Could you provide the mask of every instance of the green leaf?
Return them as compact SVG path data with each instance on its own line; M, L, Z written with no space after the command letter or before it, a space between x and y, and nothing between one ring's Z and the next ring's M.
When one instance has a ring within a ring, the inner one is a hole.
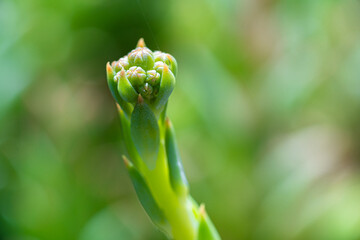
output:
M167 117L165 124L165 143L169 169L169 174L171 185L174 191L179 195L185 196L188 192L188 184L183 168L179 152L177 147L174 129L169 119Z
M131 117L131 136L137 150L149 169L154 169L156 164L156 160L158 153L159 149L160 139L159 127L155 116L151 109L144 101L139 94L139 99L137 104L136 104Z
M199 218L198 236L197 240L219 240L221 239L216 229L209 218L207 216L204 205L202 204L200 207L199 211L199 215L200 219Z
M139 200L145 210L151 219L154 223L156 225L162 230L166 232L167 227L168 223L166 218L164 214L160 208L157 204L146 182L141 174L137 170L129 160L123 155L123 159L134 187Z
M156 98L154 105L157 110L164 106L168 100L175 86L175 77L166 64L164 64L164 68L162 72L160 85L159 92Z
M140 170L141 172L142 167L142 163L140 157L132 140L130 130L130 124L129 120L125 115L123 110L118 106L118 110L121 126L121 130L127 152L130 158L133 162L136 168Z
M123 100L119 94L117 88L118 90L117 84L114 80L115 72L112 67L111 68L109 61L106 66L107 76L107 82L110 90L114 98L127 115L130 115L131 112L133 107L128 103Z
M123 68L118 76L117 74L116 77L116 78L118 82L118 91L120 95L125 101L130 102L136 102L138 95L136 91L131 84L127 78L125 74L125 70Z
M167 107L168 103L166 103L160 114L160 119L159 117L160 123L158 123L162 126L164 125L166 117Z

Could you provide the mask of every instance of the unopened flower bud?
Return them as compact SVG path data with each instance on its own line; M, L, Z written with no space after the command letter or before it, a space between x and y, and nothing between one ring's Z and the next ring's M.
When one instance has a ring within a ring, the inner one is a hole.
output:
M121 58L120 57L119 61L118 61L125 70L128 70L130 66L128 61L128 57L126 56Z
M165 53L164 53L160 51L156 51L154 52L154 56L155 62L156 62L160 61L168 65L173 74L176 76L177 72L177 63L175 59L172 55Z
M154 68L157 72L161 74L163 71L165 63L161 61L157 61L156 63L155 61Z
M145 98L150 99L152 97L153 89L151 85L147 83L145 83L144 86L143 85L140 89L140 94Z
M153 68L154 64L154 58L152 52L148 48L144 47L138 47L130 52L128 56L128 59L130 66L137 66L141 67L146 70L149 70Z
M149 70L148 72L147 70L147 75L145 81L147 83L148 83L153 86L158 85L160 81L160 74L154 70Z
M163 52L159 51L154 51L153 54L155 62L158 61L162 61L162 58L161 60Z
M119 72L123 67L118 60L117 62L115 62L113 67L115 71L115 72Z
M146 78L146 72L140 67L134 67L136 66L132 67L127 71L126 70L126 75L132 85L136 88L142 85L144 82Z

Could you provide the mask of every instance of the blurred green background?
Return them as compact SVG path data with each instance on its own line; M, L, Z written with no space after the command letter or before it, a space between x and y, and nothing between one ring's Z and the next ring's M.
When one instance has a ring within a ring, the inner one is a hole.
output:
M175 126L185 169L191 186L191 193L198 202L205 202L207 210L224 239L289 240L297 239L360 240L360 2L356 0L164 0L149 1L143 0L0 0L0 240L68 240L165 239L162 235L153 227L137 199L120 157L124 150L115 105L105 81L105 64L126 54L134 48L138 39L143 36L149 48L162 50L175 56L179 65L177 85L169 103L169 114Z

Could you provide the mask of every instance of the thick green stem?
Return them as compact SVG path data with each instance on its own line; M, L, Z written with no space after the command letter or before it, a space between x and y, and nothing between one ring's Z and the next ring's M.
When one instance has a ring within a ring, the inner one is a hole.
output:
M161 141L160 151L159 156L157 160L157 164L156 168L152 171L147 170L145 173L145 177L154 197L162 210L163 210L171 226L172 234L174 239L178 240L185 239L191 240L196 238L198 224L195 217L193 210L193 205L192 201L188 199L188 196L184 197L178 197L172 188L169 179L167 161L165 152L164 141Z

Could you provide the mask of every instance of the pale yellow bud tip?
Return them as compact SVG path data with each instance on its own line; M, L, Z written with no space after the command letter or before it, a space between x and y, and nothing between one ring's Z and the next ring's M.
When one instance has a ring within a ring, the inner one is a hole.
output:
M123 67L120 72L120 77L122 78L126 77L126 73Z
M137 44L137 47L142 47L140 48L146 47L145 43L143 38L140 38Z
M127 159L125 155L122 155L123 160L127 168L129 168L133 166L131 162L129 162L131 161Z
M113 68L111 67L110 62L107 62L106 67L106 69L108 73L112 73L113 72Z
M202 203L199 208L199 214L201 217L205 217L206 216L206 212L204 203Z
M116 102L116 106L118 110L122 115L123 111L119 104L117 103Z
M143 97L142 97L140 93L138 96L138 103L142 104L144 101Z

